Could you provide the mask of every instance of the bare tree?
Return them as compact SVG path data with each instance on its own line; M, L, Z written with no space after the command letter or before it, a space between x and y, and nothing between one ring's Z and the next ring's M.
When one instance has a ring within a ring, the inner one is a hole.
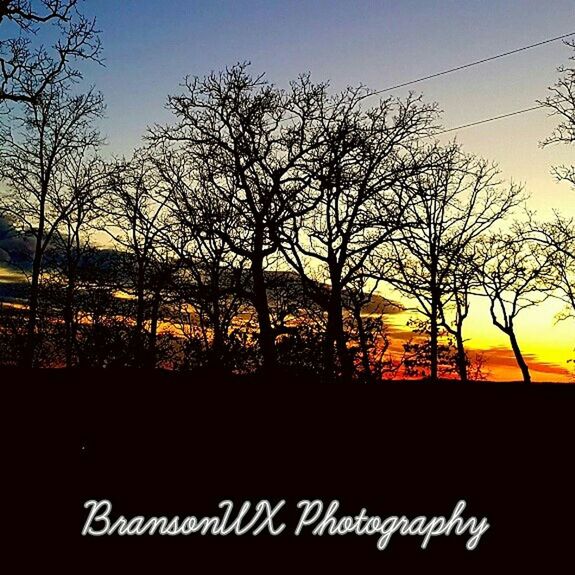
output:
M82 74L70 65L76 60L93 60L98 61L101 53L101 46L95 22L82 15L77 8L78 0L0 0L0 24L11 24L15 31L12 37L0 38L0 102L19 102L36 103L41 94L52 84L79 79ZM47 33L46 26L57 30L58 38L51 49L47 49L41 40L36 47L33 40L39 33Z
M575 318L575 220L556 213L551 221L538 222L530 218L525 227L525 235L532 241L538 242L546 249L552 262L553 268L548 280L552 289L551 295L557 298L565 304L565 310L559 315L558 319Z
M213 73L204 78L187 78L184 94L170 97L168 106L179 121L174 127L154 128L150 136L152 140L168 141L181 147L195 164L198 179L209 193L229 206L236 223L234 229L228 230L215 225L214 230L235 254L249 261L252 279L252 301L258 317L259 333L264 369L273 370L277 364L277 356L266 288L265 267L267 258L279 250L278 231L292 213L307 210L301 196L308 183L303 167L307 155L319 145L313 130L325 87L313 85L306 75L293 83L288 91L283 91L267 83L263 76L254 77L249 74L246 64L239 64L219 74Z
M395 307L395 304L376 294L378 282L371 281L367 274L363 275L357 274L353 281L347 285L342 297L344 310L348 311L347 323L349 334L349 338L359 353L359 369L356 368L357 377L364 382L380 381L383 377L385 372L391 368L391 362L386 356L390 343L387 327L383 319L388 307Z
M245 302L246 283L244 258L231 250L222 236L232 235L237 222L237 213L221 198L211 193L196 176L194 167L185 153L163 148L152 150L153 161L160 176L172 190L167 206L168 212L162 239L178 260L178 269L174 279L175 290L179 298L179 305L185 308L193 307L194 314L186 314L191 322L197 320L207 354L207 362L210 367L224 368L234 364L230 352L230 331Z
M321 143L308 162L311 185L307 190L314 208L308 212L292 215L284 232L285 256L302 277L308 290L321 287L309 274L317 278L319 268L329 286L324 356L326 375L331 378L339 373L344 380L351 379L353 367L345 336L342 297L345 290L363 271L365 263L376 248L388 239L397 227L402 225L401 205L397 197L397 183L408 171L403 158L406 149L415 145L416 139L431 134L437 114L437 106L425 104L410 95L405 101L390 99L383 100L364 112L359 105L371 92L361 88L351 88L329 99L323 104L319 139ZM336 369L335 356L340 364Z
M550 94L544 101L540 102L551 110L551 115L559 117L559 123L550 137L542 142L543 146L558 143L573 145L575 141L575 65L558 67L558 71L561 76L554 85L549 88ZM575 187L575 166L558 166L554 168L554 173L558 180L565 180L569 182ZM574 55L569 58L575 62L575 40L571 40L564 43L573 50Z
M123 252L126 272L124 290L135 299L135 324L133 334L133 360L135 365L140 367L154 363L156 333L161 294L168 281L171 254L162 241L164 221L167 215L166 205L170 198L171 188L160 176L153 162L145 151L137 150L129 162L119 161L112 171L108 186L108 192L101 203L102 218L98 226L113 239L116 246ZM149 317L151 321L146 343L146 322Z
M473 242L464 247L456 258L452 271L449 276L447 293L452 295L447 301L440 299L439 311L441 319L440 324L450 335L454 337L457 350L456 360L458 373L461 381L465 383L469 380L468 370L470 361L466 352L463 330L464 323L470 313L471 298L479 289L480 282L476 272L475 259L476 246Z
M62 312L64 328L64 347L66 367L72 367L74 363L74 352L77 342L77 333L79 321L79 292L87 289L87 285L82 285L81 278L82 267L95 249L90 240L91 226L98 217L97 202L104 191L108 173L107 167L101 159L96 156L87 156L85 147L72 153L57 175L59 189L69 189L69 196L75 198L71 209L63 209L60 224L56 229L46 256L50 282L55 284L59 297L62 302Z
M14 127L5 128L0 133L0 145L3 151L0 161L0 174L7 187L0 200L4 211L10 215L23 233L29 234L34 240L34 250L30 283L29 317L27 330L28 342L22 358L23 365L32 366L34 356L40 284L45 252L64 222L86 198L85 191L70 186L63 175L75 158L93 153L101 143L101 136L93 126L94 121L103 114L103 99L101 94L91 91L86 94L70 95L64 85L56 85L45 91L41 99L35 104L26 106L14 123Z
M497 233L483 240L475 259L483 290L489 301L491 318L494 325L509 337L511 347L525 383L531 383L529 368L520 348L516 332L515 321L521 311L540 304L549 297L550 285L549 279L553 270L553 261L548 251L539 243L529 240L520 225L515 225L511 234Z
M488 230L500 221L524 199L521 187L512 184L507 187L502 186L497 168L485 161L463 153L456 144L445 148L434 146L424 151L423 169L405 182L407 203L404 213L405 223L381 255L380 277L418 304L416 310L429 321L431 380L438 378L438 343L440 326L446 326L456 336L459 349L459 369L461 378L466 381L462 327L468 312L469 301L467 292L471 278L467 270L472 246ZM448 311L455 306L455 326L448 319Z

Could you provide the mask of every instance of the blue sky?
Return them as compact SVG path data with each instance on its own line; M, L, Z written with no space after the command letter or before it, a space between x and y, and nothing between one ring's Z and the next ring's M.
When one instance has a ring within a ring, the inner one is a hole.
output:
M375 90L575 30L575 5L572 0L402 0L283 0L85 0L85 11L96 16L102 32L106 67L88 66L85 78L105 93L109 114L102 127L109 140L109 153L126 154L139 143L147 125L171 120L164 107L168 93L178 93L184 75L202 75L242 60L252 61L254 72L266 72L270 80L282 86L300 73L310 71L317 81L330 80L334 89L362 82ZM443 124L450 127L534 105L556 78L555 67L566 62L570 51L559 42L410 87L432 101L437 101L444 111ZM456 136L468 150L499 162L506 177L525 182L533 196L533 206L547 214L552 208L567 208L575 212L569 187L555 183L548 171L552 164L568 161L573 150L558 148L541 150L537 144L552 130L554 121L539 111L449 135ZM394 93L399 96L406 94L407 88Z

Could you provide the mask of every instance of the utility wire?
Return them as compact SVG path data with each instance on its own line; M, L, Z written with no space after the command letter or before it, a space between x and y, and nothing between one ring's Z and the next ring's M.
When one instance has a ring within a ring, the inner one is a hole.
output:
M438 77L462 70L491 61L551 43L573 36L575 32L571 32L512 50L446 70L392 86L368 93L362 99L387 92ZM509 113L448 129L438 132L437 135L481 124L517 115L545 107L542 105ZM288 116L281 121L284 121L296 118L296 116Z
M373 96L442 76L455 72L518 53L561 40L575 35L575 31L558 36L502 53L429 75L371 92L367 93L362 100ZM536 110L545 107L542 105L537 106L470 123L441 131L435 134L438 135L461 129L478 125ZM298 117L294 115L285 117L281 121L287 121Z
M564 39L575 35L575 31L567 34L562 35L548 39L512 50L449 69L413 80L385 88L369 93L366 98L411 85L455 72L511 55ZM439 135L483 124L518 115L546 107L543 105L536 106L492 117L440 131L433 135Z
M545 104L536 106L504 114L469 123L455 127L446 129L435 133L432 135L439 135L470 127L514 116L544 108Z
M575 31L564 35L548 39L526 46L469 63L416 79L378 90L369 94L371 96L383 93L411 85L417 83L465 69L484 63L511 55L563 39L575 35Z

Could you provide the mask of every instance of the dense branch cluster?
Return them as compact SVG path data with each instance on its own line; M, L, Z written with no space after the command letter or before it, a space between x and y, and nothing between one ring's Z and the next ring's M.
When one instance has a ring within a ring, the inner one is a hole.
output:
M564 43L573 51L570 59L574 64L570 66L562 66L558 68L560 76L556 83L549 88L550 95L542 102L558 120L558 124L552 134L543 142L544 146L558 143L573 146L575 142L575 39ZM558 180L566 180L575 188L575 166L563 165L554 167L554 173Z
M73 65L80 60L99 60L101 52L101 45L95 21L87 18L77 10L78 0L0 0L0 103L37 102L46 90L55 84L61 84L81 78L81 72ZM3 31L7 28L15 31L10 35L6 36Z

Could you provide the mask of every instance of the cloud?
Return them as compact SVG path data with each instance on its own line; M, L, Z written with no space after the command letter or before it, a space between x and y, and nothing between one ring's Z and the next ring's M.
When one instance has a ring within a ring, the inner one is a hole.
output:
M6 217L0 216L0 263L11 263L22 266L30 262L34 243L32 237L25 235L18 231Z

